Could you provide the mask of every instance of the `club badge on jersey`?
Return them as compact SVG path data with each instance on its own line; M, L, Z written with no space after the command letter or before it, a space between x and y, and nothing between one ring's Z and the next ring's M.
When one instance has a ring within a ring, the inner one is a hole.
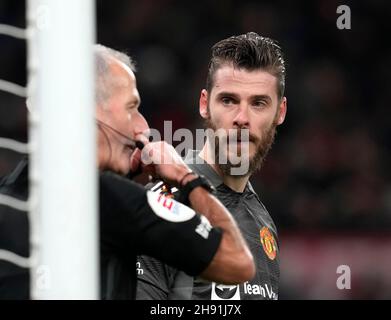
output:
M276 258L277 252L277 248L275 240L273 235L269 229L270 228L264 227L260 230L260 241L262 245L264 251L267 256L270 260L274 260Z

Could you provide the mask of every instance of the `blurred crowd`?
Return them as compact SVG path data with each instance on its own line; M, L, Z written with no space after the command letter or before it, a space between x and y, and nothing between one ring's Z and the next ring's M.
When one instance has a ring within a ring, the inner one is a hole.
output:
M98 41L109 45L128 50L138 61L138 79L143 102L142 107L152 127L162 129L163 120L173 120L174 129L203 127L198 114L198 101L200 90L204 87L210 48L217 41L232 35L253 31L278 40L284 50L288 68L287 82L288 112L287 120L279 130L277 139L262 171L251 179L280 229L304 228L335 229L377 229L391 227L391 182L388 167L391 151L391 120L388 116L387 89L391 82L390 48L386 46L388 8L385 1L370 1L349 4L326 0L301 2L273 1L150 1L123 2L115 6L105 1L98 2ZM352 30L339 30L336 26L336 8L341 4L350 5L352 16Z
M100 0L96 3L97 15L97 42L126 51L134 57L137 63L137 78L142 101L141 110L148 120L151 127L163 130L163 120L173 120L173 129L186 128L194 130L203 126L198 113L198 101L200 90L204 87L210 48L217 41L232 35L252 31L278 40L284 51L287 63L286 95L288 99L288 113L286 121L279 129L276 142L262 170L252 178L252 183L275 220L279 230L286 231L301 229L354 230L386 230L391 227L391 181L389 166L391 151L391 119L388 115L388 92L391 81L389 72L391 51L386 41L390 26L388 17L391 7L387 1L343 2L332 0L293 2L279 1L235 1L231 0L205 1L154 0L132 1L118 0L114 1ZM27 140L27 116L23 99L0 91L0 137L10 137L23 141ZM22 41L0 36L0 78L26 85L26 45ZM1 0L0 5L0 22L25 27L25 22L23 1ZM352 13L351 30L339 30L336 25L336 7L341 4L349 5ZM9 151L0 150L0 176L8 171L20 156Z

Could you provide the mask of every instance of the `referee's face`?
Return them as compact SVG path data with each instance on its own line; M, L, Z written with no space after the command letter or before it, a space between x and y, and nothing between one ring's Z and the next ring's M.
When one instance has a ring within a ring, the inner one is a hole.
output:
M100 120L104 122L116 130L104 130L109 141L101 143L106 145L105 152L106 169L108 169L124 175L137 170L140 164L140 150L135 148L131 140L127 139L126 136L135 141L136 136L145 132L149 129L146 120L139 111L139 107L141 102L137 88L135 75L127 66L120 62L117 62L111 65L111 70L113 78L113 83L111 95L105 108L99 108L98 116Z
M277 78L268 72L261 70L248 71L244 69L238 69L228 64L223 66L215 72L213 87L209 93L205 90L201 91L200 104L200 113L203 118L207 120L208 125L214 129L235 129L237 130L248 129L249 133L249 159L250 165L249 174L258 167L269 150L274 138L276 126L280 124L284 121L286 112L286 98L279 99L277 93ZM223 151L229 153L228 149ZM228 153L228 160L231 157Z

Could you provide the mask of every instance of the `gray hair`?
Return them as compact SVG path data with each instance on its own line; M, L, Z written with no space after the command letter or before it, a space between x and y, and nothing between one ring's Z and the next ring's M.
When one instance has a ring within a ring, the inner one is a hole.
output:
M93 47L95 63L95 99L96 105L104 106L106 101L110 98L113 89L115 85L115 82L112 75L110 71L110 64L116 60L121 62L128 66L134 73L136 70L135 63L128 55L124 53L110 48L100 44L95 44Z

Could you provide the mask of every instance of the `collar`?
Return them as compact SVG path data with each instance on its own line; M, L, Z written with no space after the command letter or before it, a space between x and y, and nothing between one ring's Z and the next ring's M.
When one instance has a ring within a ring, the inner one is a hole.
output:
M222 185L227 188L233 192L236 192L224 184L223 180L219 174L215 171L211 165L210 165L203 159L199 156L200 150L189 150L185 158L185 161L193 171L206 177L212 184L216 188ZM250 182L248 181L244 190L243 193L250 192L256 194Z

